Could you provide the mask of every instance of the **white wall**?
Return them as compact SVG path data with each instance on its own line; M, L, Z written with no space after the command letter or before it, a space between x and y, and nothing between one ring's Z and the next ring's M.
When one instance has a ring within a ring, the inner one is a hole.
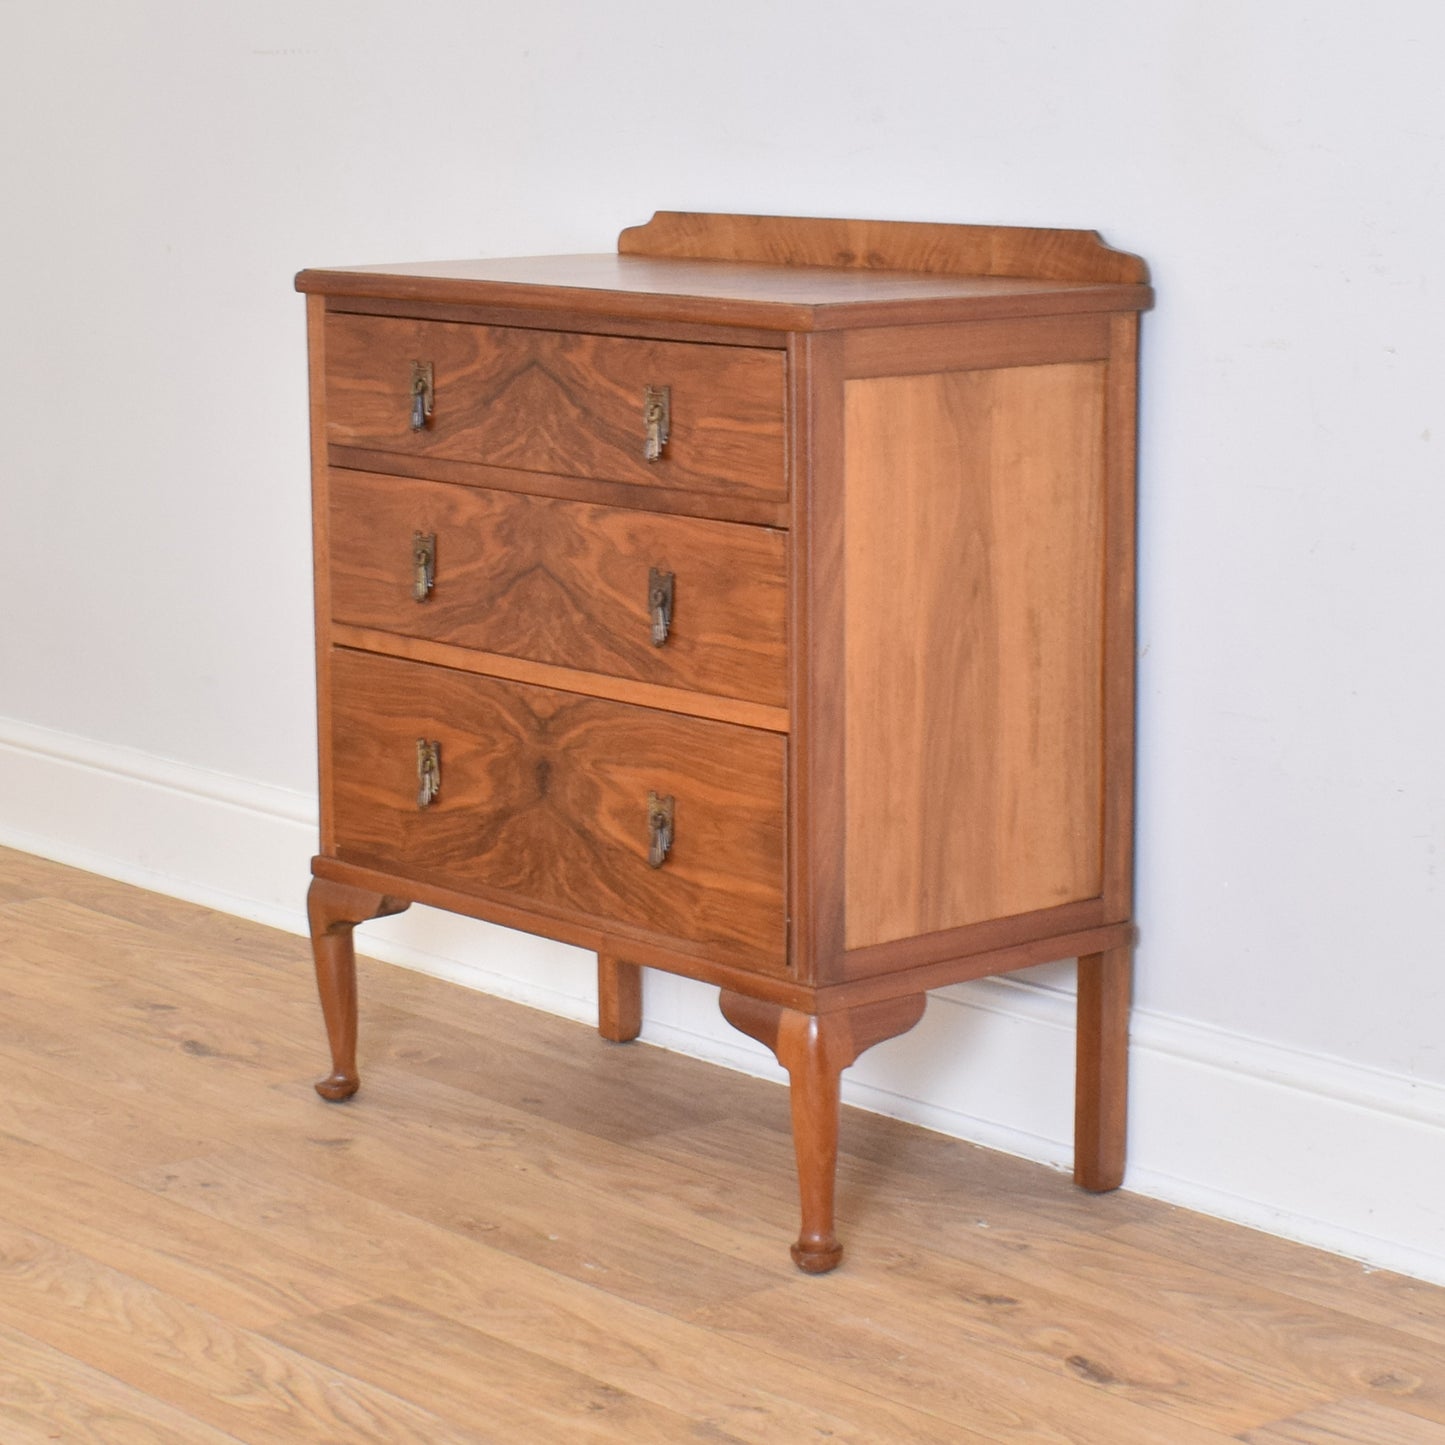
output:
M612 247L616 232L660 207L1088 226L1150 259L1161 299L1144 325L1138 1041L1130 1185L1445 1279L1445 982L1440 854L1445 838L1445 685L1442 680L1445 394L1445 111L1437 96L1445 12L1422 4L1024 0L1014 4L745 0L646 8L591 0L431 0L422 8L379 3L0 0L0 251L6 285L0 379L0 838L296 926L310 838L313 760L302 306L289 281L302 265ZM1054 1162L1068 1157L1067 968L948 992L911 1045L886 1045L859 1068L854 1097ZM588 1009L589 961L556 946L418 913L376 928L385 948L579 1015ZM758 1054L717 1022L708 989L651 979L650 1036L753 1067Z

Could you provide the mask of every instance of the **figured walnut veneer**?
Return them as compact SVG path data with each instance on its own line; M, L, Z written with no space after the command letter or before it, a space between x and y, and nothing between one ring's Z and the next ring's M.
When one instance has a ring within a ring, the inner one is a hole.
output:
M784 493L783 357L772 351L459 324L348 315L327 322L328 392L327 436L329 443L643 485L768 495ZM638 443L639 396L646 385L665 378L672 392L672 437L659 461L647 462ZM408 388L413 357L426 357L434 364L437 403L431 424L412 431L408 410L395 407L395 396Z
M391 477L339 469L330 477L330 522L333 616L338 623L660 685L785 707L787 702L785 627L787 588L785 532L571 501L417 480L401 489ZM666 645L656 647L637 622L642 580L654 564L683 579ZM439 585L423 607L412 597L412 539L416 530L435 537Z

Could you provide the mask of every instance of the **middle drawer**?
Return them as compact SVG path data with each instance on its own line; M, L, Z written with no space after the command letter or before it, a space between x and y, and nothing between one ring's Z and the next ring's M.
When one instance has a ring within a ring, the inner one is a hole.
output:
M495 653L776 706L786 706L786 534L774 529L335 469L330 472L329 538L333 621Z

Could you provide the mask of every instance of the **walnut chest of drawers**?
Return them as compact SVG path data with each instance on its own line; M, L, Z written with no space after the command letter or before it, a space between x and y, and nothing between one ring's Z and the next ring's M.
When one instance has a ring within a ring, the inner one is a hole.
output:
M930 988L1057 959L1080 959L1075 1178L1087 1189L1115 1188L1122 1176L1131 923L1135 380L1138 313L1152 301L1144 265L1088 232L665 213L621 235L618 254L303 271L310 324L322 836L309 899L313 942L334 1067L317 1089L336 1100L357 1089L353 925L419 901L554 937L598 952L601 1032L623 1042L640 1030L640 968L653 966L719 985L725 1017L772 1049L789 1073L803 1214L794 1260L815 1273L838 1263L833 1208L841 1072L866 1048L915 1024Z

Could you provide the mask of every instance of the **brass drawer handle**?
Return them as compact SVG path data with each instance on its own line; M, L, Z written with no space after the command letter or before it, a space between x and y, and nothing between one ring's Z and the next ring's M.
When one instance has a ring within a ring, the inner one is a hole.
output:
M661 868L673 844L675 801L673 796L660 796L654 791L648 791L648 824L650 839L648 863L651 868Z
M654 567L649 570L648 603L651 625L651 642L654 647L661 647L666 643L672 623L674 606L674 573Z
M438 797L440 788L440 742L435 740L418 739L416 744L418 785L417 803L418 809L425 809Z
M431 419L434 407L434 384L433 363L413 361L411 367L411 430L422 431Z
M657 387L645 386L643 415L645 432L644 457L647 462L655 462L659 460L668 441L670 432L670 386Z
M435 584L436 552L436 535L415 531L413 538L412 549L413 581L412 592L417 603L426 601Z

